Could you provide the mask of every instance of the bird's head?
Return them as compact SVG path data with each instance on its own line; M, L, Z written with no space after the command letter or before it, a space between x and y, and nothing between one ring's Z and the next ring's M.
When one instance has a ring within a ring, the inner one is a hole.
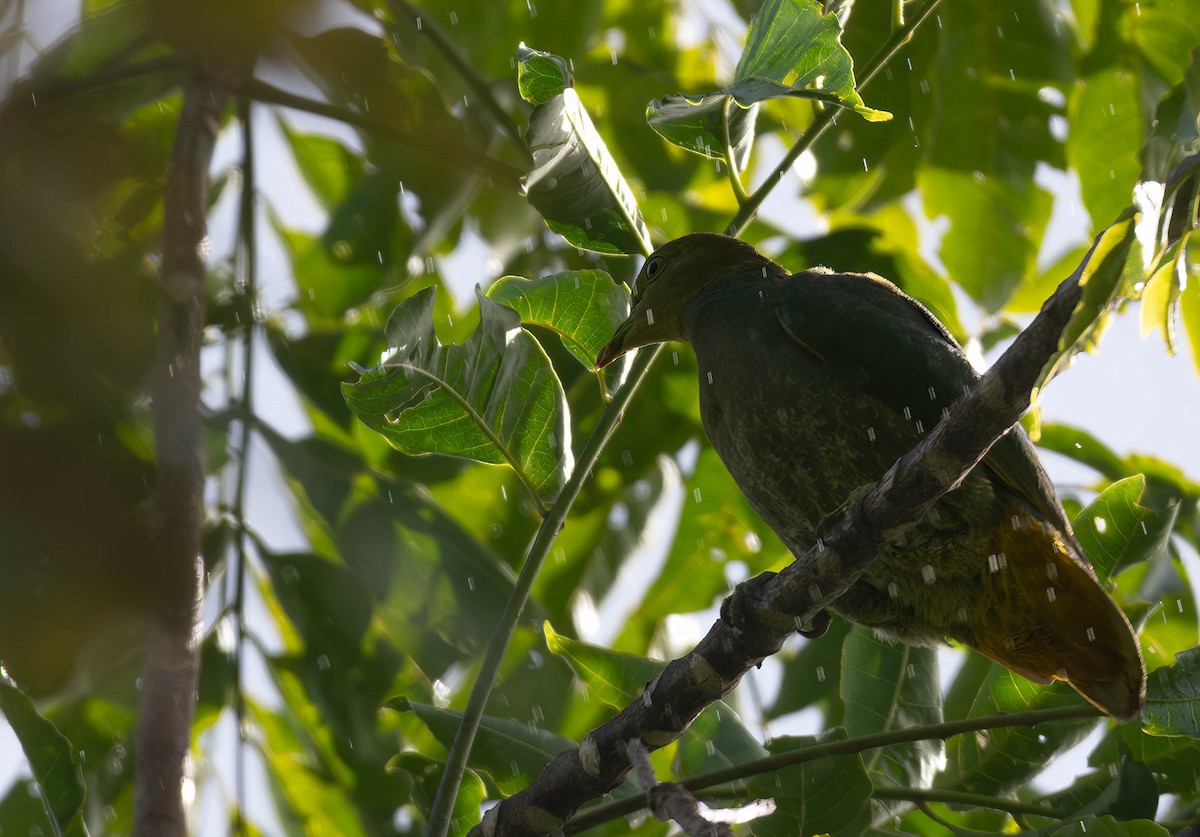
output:
M701 291L721 281L750 276L770 270L779 270L778 266L758 253L753 246L732 237L711 233L693 233L674 240L662 246L647 259L634 283L630 315L598 355L597 366L604 367L632 349L658 342L681 339L680 316L686 305Z

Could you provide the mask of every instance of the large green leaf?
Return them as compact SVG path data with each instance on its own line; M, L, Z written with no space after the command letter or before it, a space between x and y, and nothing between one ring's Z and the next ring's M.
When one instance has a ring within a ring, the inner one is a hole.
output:
M1071 89L1070 114L1071 129L1067 137L1066 150L1069 162L1079 177L1083 200L1095 228L1108 223L1131 203L1134 186L1142 170L1138 157L1145 131L1136 76L1119 66L1103 68L1076 83Z
M635 197L573 87L565 87L561 93L535 107L529 118L527 144L533 159L533 168L523 181L523 189L530 202L542 215L548 226L577 248L609 254L650 254L650 236ZM545 62L547 54L528 49L522 60Z
M567 350L590 370L596 371L596 359L600 350L628 315L630 304L629 290L625 286L617 283L603 270L572 270L531 279L505 275L487 290L487 297L516 310L524 324L545 327L560 335ZM604 379L611 394L619 385L622 375L607 374Z
M1123 479L1106 488L1074 521L1075 532L1097 574L1102 581L1136 563L1153 559L1164 553L1178 509L1177 505L1164 512L1154 512L1137 505L1145 489L1145 477L1139 475Z
M754 795L775 800L776 810L771 816L751 821L749 831L757 837L792 837L796 835L828 834L832 837L856 837L870 824L870 800L872 785L859 754L823 758L755 777L750 786ZM778 737L769 742L768 748L773 755L790 752L844 738L844 731L818 737Z
M1174 665L1158 669L1149 676L1147 683L1147 701L1143 715L1145 731L1153 735L1184 736L1200 740L1200 646L1178 654Z
M442 453L513 468L539 504L554 499L573 469L567 402L561 385L541 345L521 327L516 313L479 294L481 317L478 329L465 344L442 346L435 335L432 318L434 291L426 288L393 310L386 329L390 352L376 369L361 369L359 382L343 384L342 390L350 409L398 450L412 454Z
M33 774L46 815L55 834L86 835L83 817L86 792L77 752L53 724L37 712L31 701L0 668L0 710L18 739Z
M936 651L931 648L888 643L877 638L870 629L855 625L843 646L841 688L845 711L843 724L850 735L855 737L911 727L937 724L943 720ZM939 740L926 740L876 749L866 755L864 766L875 782L906 787L928 787L943 758L945 745Z
M752 20L745 45L731 85L716 92L697 95L679 94L652 101L647 108L647 121L656 132L675 145L710 158L725 159L727 142L741 170L746 166L753 140L758 103L782 97L806 98L853 110L872 122L890 119L891 114L865 106L855 87L852 57L840 43L841 29L835 14L824 14L821 5L811 0L767 0Z
M935 780L936 787L988 794L996 793L1023 784L1039 773L1054 756L1079 743L1089 734L1098 721L1091 718L1036 727L1016 727L990 730L986 735L962 735L951 738L946 747L947 764ZM945 710L949 717L966 717L1081 704L1082 700L1063 683L1041 687L972 652L956 677L946 697Z
M925 211L930 218L945 216L950 224L938 252L952 279L989 312L999 311L1025 278L1033 274L1042 233L1050 216L1051 195L1033 182L1038 164L1061 167L1062 145L1050 132L1050 118L1055 109L1038 91L1059 86L1066 76L1068 47L1065 30L1047 5L1036 0L1017 0L1004 5L948 5L938 10L939 48L930 80L933 114L927 144L928 163L917 173Z
M473 769L487 774L504 794L509 795L518 791L535 779L554 756L575 746L574 742L526 723L484 715L467 764ZM462 713L412 701L402 697L389 701L388 707L398 711L415 713L445 747L450 748L461 722Z

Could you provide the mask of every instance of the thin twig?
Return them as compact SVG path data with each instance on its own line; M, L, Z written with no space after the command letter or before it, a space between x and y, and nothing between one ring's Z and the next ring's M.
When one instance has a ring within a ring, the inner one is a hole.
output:
M979 731L1009 727L1032 727L1040 724L1101 717L1099 711L1089 705L1080 705L1028 711L1019 713L998 713L915 727L891 730L829 742L781 753L690 777L681 783L694 793L822 759L855 754L895 745L928 740L945 740L958 735ZM569 821L563 829L566 834L575 834L616 818L629 815L646 806L649 801L642 797L634 797L598 806ZM982 797L957 800L983 807ZM1044 806L1026 813L1044 813ZM876 788L872 795L881 796L880 789ZM1015 812L1015 807L1001 809ZM952 795L956 792L938 792ZM955 801L948 796L945 801Z
M257 287L255 201L256 188L252 107L249 100L243 98L238 101L238 114L241 125L243 148L242 179L238 225L237 291L245 303L242 307L248 318L242 325L242 382L240 387L238 458L233 513L238 525L233 611L236 633L234 663L235 715L238 731L237 751L235 755L235 790L237 801L236 819L239 833L243 830L246 794L245 747L245 702L242 677L246 633L245 614L245 586L248 563L245 504L253 421L254 340L256 333Z
M569 480L539 528L488 648L448 755L443 775L431 812L427 836L442 837L448 832L454 803L472 744L510 639L544 560L563 525L575 499L649 369L662 350L662 345L639 350L626 383L607 406L596 429L588 441Z

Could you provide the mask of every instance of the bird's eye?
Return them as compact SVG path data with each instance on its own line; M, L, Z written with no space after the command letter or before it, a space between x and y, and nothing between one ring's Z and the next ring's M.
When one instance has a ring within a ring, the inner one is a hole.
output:
M661 273L665 266L665 259L660 255L653 255L646 263L644 269L644 273L648 281L654 279Z

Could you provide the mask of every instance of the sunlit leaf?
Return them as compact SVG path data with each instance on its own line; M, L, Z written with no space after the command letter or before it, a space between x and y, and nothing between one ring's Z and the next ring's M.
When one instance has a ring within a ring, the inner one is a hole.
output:
M659 134L674 144L712 159L725 159L727 140L740 170L748 164L758 104L769 99L792 97L811 99L831 106L849 108L870 121L890 120L892 114L867 107L856 90L851 56L840 43L841 29L835 14L824 14L820 4L809 0L767 0L754 17L731 85L716 92L697 95L679 94L652 101L646 111L647 122Z
M432 318L434 291L428 288L405 301L392 312L386 331L390 352L378 368L361 371L360 381L341 386L349 407L369 426L381 433L393 447L410 454L441 453L513 467L538 501L554 499L573 468L567 407L563 390L543 349L520 325L516 313L480 295L481 323L465 344L442 346L434 333Z
M548 226L577 248L610 254L647 254L651 251L650 238L635 197L574 89L569 87L559 95L535 108L529 119L527 143L533 158L533 168L523 181L523 188L530 202L542 215Z
M1186 233L1175 246L1174 252L1151 276L1142 291L1140 313L1140 328L1143 339L1156 330L1162 335L1169 354L1175 354L1177 348L1175 322L1175 309L1185 282L1187 265L1186 254L1190 233Z
M533 279L510 276L503 277L488 289L487 297L511 308L519 314L523 323L549 328L563 338L564 346L590 370L595 371L597 354L629 314L630 296L626 287L617 283L605 272L592 270L562 272Z
M1057 353L1045 364L1030 400L1036 403L1040 390L1069 363L1070 359L1080 350L1094 351L1107 325L1111 305L1121 289L1129 252L1134 240L1134 221L1129 217L1112 225L1100 236L1079 274L1079 283L1082 289L1080 300L1060 337Z
M573 79L565 61L558 56L530 48L523 43L518 47L518 89L523 99L534 105L544 104L562 93L567 88L573 86Z
M1163 513L1154 512L1137 505L1145 488L1145 478L1139 475L1123 479L1106 488L1074 521L1075 532L1097 574L1102 581L1139 562L1154 559L1165 551L1173 523L1178 512L1178 505Z
M83 835L87 833L83 819L86 791L77 751L52 723L38 713L31 699L0 669L0 711L16 736L31 770L50 824L56 834Z

